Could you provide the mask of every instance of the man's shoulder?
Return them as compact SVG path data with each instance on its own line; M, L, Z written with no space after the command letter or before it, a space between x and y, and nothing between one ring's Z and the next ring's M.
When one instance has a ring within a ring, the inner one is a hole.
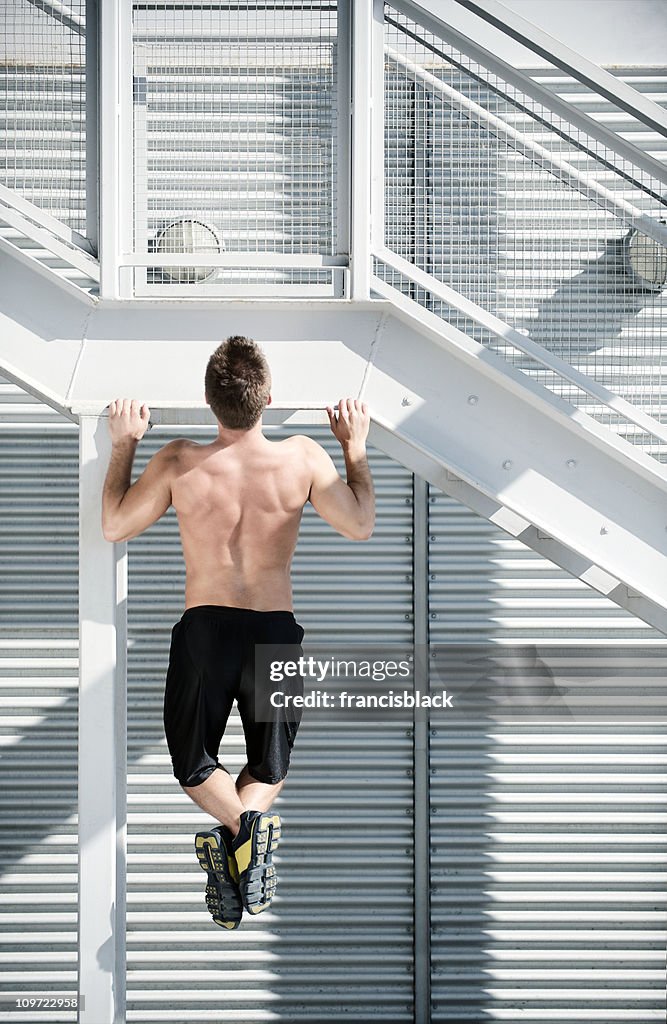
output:
M185 438L177 438L166 443L157 453L165 462L174 460L186 451L195 447L200 447L195 442Z
M326 453L322 445L311 437L304 434L294 434L280 442L285 445L285 451L292 453L296 452L300 457L308 460L314 467Z
M322 446L310 436L303 434L296 434L284 439L283 443L292 447L297 447L309 451L321 450Z

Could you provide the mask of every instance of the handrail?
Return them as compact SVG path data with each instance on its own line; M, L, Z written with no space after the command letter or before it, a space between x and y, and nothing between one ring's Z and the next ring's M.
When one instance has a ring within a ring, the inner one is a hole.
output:
M64 242L77 248L94 257L95 255L89 240L28 200L15 190L0 182L0 203L16 210L23 216L39 225Z
M614 103L652 129L667 136L667 111L612 75L496 0L455 0L455 1L504 33L573 76L579 81Z
M84 21L79 16L63 3L58 0L28 0L33 6L41 10L69 29L76 34L81 36L85 36L86 32Z
M78 269L94 280L99 281L100 270L98 261L81 249L67 244L48 231L34 224L12 206L0 205L0 219L27 237L38 243L41 247L64 261L69 265Z
M120 254L120 266L146 267L154 268L169 267L256 268L276 269L347 268L350 262L348 255L331 256L315 254L289 254L234 251L217 253L204 252L200 253L170 253L142 254L129 252Z
M504 322L436 278L423 271L388 249L382 247L373 251L375 257L421 288L429 292L512 346L532 358L541 365L574 385L593 398L647 433L667 443L667 424L663 425L593 379L577 370L565 361ZM392 298L383 288L381 292L384 298ZM381 279L377 279L372 283L375 290Z
M484 124L495 134L499 133L512 140L517 149L551 168L557 175L589 198L597 202L601 200L620 217L628 221L640 231L667 247L667 225L652 218L555 154L510 126L480 105L469 99L392 47L385 46L385 55L418 78L432 89L442 94L452 104L472 115L475 119Z
M419 6L418 0L391 0L391 6L436 36L445 34L447 42L452 44L493 74L499 77L567 122L659 181L667 185L667 164L660 161L538 82L483 47L471 37L465 35L443 19L432 15ZM655 195L648 187L635 179L628 171L614 165L576 139L561 126L548 125L551 131L573 143L577 148L588 153L604 166L610 166L619 175L661 202L667 202L662 196ZM420 44L456 66L456 62L447 54L441 54L433 44L424 39L419 39ZM465 67L466 74L482 81L493 91L503 94L501 90ZM396 23L386 14L386 21L405 32L405 27ZM531 116L542 122L542 118L531 110ZM522 108L519 102L510 97L510 102Z

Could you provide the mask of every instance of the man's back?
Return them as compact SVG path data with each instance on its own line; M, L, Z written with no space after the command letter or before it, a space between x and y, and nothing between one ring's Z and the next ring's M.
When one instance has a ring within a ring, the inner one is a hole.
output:
M364 446L369 427L368 409L357 399L340 400L337 409L327 407L332 432L341 445L348 480L343 481L326 450L312 439L301 434L280 442L270 442L262 435L260 419L248 428L229 428L218 423L218 439L206 446L184 439L170 442L152 456L138 481L128 486L134 449L147 427L149 410L132 400L116 400L110 404L109 421L114 443L103 496L103 532L108 541L124 541L138 535L173 505L178 515L186 567L185 606L220 605L263 611L292 611L290 568L303 507L307 499L326 522L347 539L362 540L371 536L374 520L374 495Z
M205 380L206 398L218 422L218 439L205 446L186 440L171 441L153 455L138 480L130 484L134 450L151 422L148 406L131 399L113 400L108 407L112 449L102 500L102 530L107 541L120 543L139 535L174 505L178 517L186 566L185 611L172 629L163 711L165 732L175 777L198 806L217 819L223 827L197 832L195 843L198 862L207 873L206 906L217 925L232 929L239 926L243 910L254 915L270 907L277 883L272 858L280 835L280 816L267 813L285 780L301 713L296 705L274 704L269 698L274 685L269 673L257 665L254 655L257 644L288 645L292 652L300 650L305 631L292 612L290 569L304 503L309 499L315 511L340 534L355 541L369 538L374 525L374 495L365 449L370 417L360 399L340 399L337 409L326 406L332 433L341 446L348 478L344 482L326 450L310 438L301 435L279 442L268 441L261 432L261 414L271 400L269 366L255 341L235 335L219 345L208 362ZM244 730L247 761L235 781L217 758L234 701ZM303 677L296 676L292 696L303 696Z
M232 444L225 444L218 440L205 446L186 441L181 443L175 455L171 487L173 505L177 513L186 567L185 608L206 603L264 610L292 609L290 568L303 508L308 498L312 476L302 437L294 437L278 442L269 441L261 433L251 432Z

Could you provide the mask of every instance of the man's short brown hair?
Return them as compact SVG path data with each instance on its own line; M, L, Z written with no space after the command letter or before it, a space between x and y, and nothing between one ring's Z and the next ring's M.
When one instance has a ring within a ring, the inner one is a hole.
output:
M221 425L229 429L248 430L258 422L269 399L271 384L271 376L266 358L255 341L242 336L231 336L221 343L210 357L205 374L205 389L207 402Z

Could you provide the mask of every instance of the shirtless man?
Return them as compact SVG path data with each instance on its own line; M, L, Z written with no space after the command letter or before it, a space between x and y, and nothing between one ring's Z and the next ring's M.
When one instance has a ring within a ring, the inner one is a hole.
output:
M141 476L130 486L135 448L149 426L149 408L135 400L117 399L108 406L112 453L104 487L102 523L105 540L116 542L131 540L160 518L173 503L177 515L186 569L185 611L172 630L164 703L164 725L175 776L188 796L222 824L198 833L194 841L198 860L208 875L206 903L216 925L238 928L244 908L253 915L270 906L276 882L272 856L280 835L280 816L268 812L284 783L299 722L296 713L278 709L266 713L268 678L255 678L255 644L300 647L304 632L293 616L290 570L304 504L309 500L319 515L343 536L357 541L369 538L374 526L374 493L365 450L370 418L365 404L349 398L327 409L331 430L343 449L347 481L343 481L326 451L308 436L294 436L275 443L262 434L261 415L270 402L271 374L262 350L252 341L236 335L223 342L210 357L205 374L205 399L218 421L218 437L204 446L186 439L172 440L152 456ZM218 760L218 751L234 699L238 705L245 736L247 762L235 781Z

